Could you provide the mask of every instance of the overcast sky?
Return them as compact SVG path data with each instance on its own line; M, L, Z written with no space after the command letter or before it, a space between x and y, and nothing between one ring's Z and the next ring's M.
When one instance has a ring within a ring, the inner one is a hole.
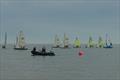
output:
M57 34L63 41L63 34L66 33L69 37L71 43L74 40L76 36L79 37L82 42L82 43L86 43L88 40L88 36L92 36L95 41L97 41L99 36L102 36L105 40L105 34L108 33L113 43L120 43L120 24L119 20L120 16L120 12L119 7L120 7L119 2L120 4L119 0L0 0L0 25L1 37L2 43L4 38L4 33L7 32L8 34L8 43L14 43L16 38L17 33L21 30L24 32L27 44L28 43L53 43L54 37Z

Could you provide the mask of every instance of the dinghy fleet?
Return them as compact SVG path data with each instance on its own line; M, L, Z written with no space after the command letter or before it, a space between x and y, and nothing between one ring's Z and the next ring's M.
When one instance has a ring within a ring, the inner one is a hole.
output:
M64 33L63 39L60 40L60 39L57 34L56 36L55 34L54 43L52 47L53 48L68 49L66 48L81 48L81 41L77 36L73 42L72 47L70 45L69 41L69 37ZM105 40L100 36L99 35L98 42L95 43L91 35L89 38L87 44L86 43L84 48L113 48L113 46L109 36L108 35L107 33L106 35L106 39ZM20 31L16 37L16 42L13 49L16 50L28 50L28 48L26 46L25 37L23 33L23 31ZM34 57L34 55L47 56L55 56L55 55L54 51L52 51L46 52L46 51L45 47L42 51L37 51L36 48L35 46L31 52ZM2 46L3 49L5 49L7 45L7 33L5 33L4 44Z
M98 42L95 43L92 37L90 36L88 40L87 44L85 44L85 48L113 48L113 46L111 40L106 37L106 40L103 40L101 36L99 36ZM56 34L55 39L55 40L53 48L70 48L69 38L65 35L67 34L64 34L64 36L63 43L60 43L60 39ZM76 37L72 45L73 48L81 48L81 40L77 37ZM84 44L84 43L83 42L83 44Z

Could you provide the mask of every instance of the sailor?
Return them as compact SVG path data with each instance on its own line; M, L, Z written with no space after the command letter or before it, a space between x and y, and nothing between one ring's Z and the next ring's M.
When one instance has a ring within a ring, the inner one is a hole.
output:
M36 47L34 47L32 51L36 52L34 51L36 51Z
M112 47L112 43L110 41L110 47Z
M42 52L46 53L44 52L46 52L46 48L44 47L42 47Z

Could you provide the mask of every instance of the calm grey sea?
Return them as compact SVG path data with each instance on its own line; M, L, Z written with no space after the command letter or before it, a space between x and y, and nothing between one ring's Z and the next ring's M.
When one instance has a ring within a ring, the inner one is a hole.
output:
M120 80L120 65L119 61L120 57L120 45L114 45L114 48L110 49L96 48L81 48L85 53L81 58L78 54L78 53L80 49L71 48L69 49L53 49L56 54L57 55L52 57L46 56L48 57L36 56L31 56L30 50L24 51L19 51L12 49L14 47L10 45L6 48L8 49L1 49L0 47L0 80ZM33 46L37 46L37 49L41 48L42 45L28 45L29 49L32 49ZM47 48L50 49L50 46L46 45Z

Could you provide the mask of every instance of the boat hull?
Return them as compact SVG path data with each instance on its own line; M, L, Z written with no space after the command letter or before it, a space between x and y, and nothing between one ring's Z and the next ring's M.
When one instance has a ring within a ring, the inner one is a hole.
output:
M29 50L26 48L13 48L16 50Z
M73 48L81 48L81 46L73 46Z
M85 46L85 48L94 48L94 46Z
M2 48L5 49L7 47L3 45Z
M106 48L114 48L111 46L105 46L107 47L103 47Z
M41 52L35 51L31 51L33 57L34 56L55 56L55 53L53 52Z
M62 48L59 46L54 46L51 48Z

